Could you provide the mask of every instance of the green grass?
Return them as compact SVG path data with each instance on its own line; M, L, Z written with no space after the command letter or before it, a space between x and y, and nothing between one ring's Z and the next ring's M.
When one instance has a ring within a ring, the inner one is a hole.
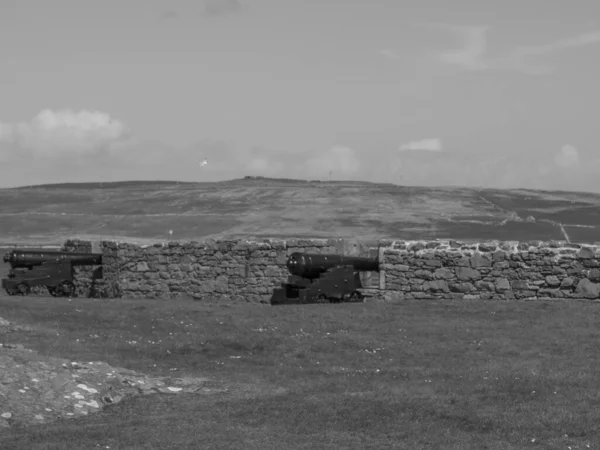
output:
M45 354L82 360L98 360L155 375L183 374L208 377L231 388L228 393L209 395L153 396L130 399L85 418L9 430L0 436L1 448L46 449L157 449L161 448L244 449L568 449L600 448L599 337L599 305L583 301L531 302L416 301L393 304L362 304L294 306L220 305L186 301L164 301L19 298L0 298L0 315L10 321L32 325L36 331L12 333L5 340L20 342Z

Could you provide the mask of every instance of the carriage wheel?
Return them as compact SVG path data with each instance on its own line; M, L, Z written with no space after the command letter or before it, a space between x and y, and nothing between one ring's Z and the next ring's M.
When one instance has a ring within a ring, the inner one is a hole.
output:
M345 292L347 293L343 293L340 301L345 303L346 302L350 302L353 294Z
M316 302L319 303L328 303L327 297L323 294L318 294L318 296L316 298Z
M361 302L363 298L361 293L357 291L355 291L350 294L349 302Z
M69 281L65 280L57 285L55 289L55 294L53 295L57 296L72 297L75 293L75 287L73 283Z
M17 290L19 294L23 296L27 295L30 291L30 288L28 284L24 282L22 282L17 285Z

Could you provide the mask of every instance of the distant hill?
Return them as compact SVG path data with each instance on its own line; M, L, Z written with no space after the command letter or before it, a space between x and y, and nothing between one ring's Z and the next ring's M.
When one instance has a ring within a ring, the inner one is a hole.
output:
M219 185L250 184L254 186L263 185L283 184L290 185L314 184L343 185L364 185L393 186L393 184L385 184L362 181L343 181L335 180L331 181L315 180L304 180L281 178L273 178L257 176L247 176L243 178L216 182L194 182L163 180L133 180L106 182L94 182L82 183L78 182L66 183L58 183L22 186L7 189L28 189L33 188L56 189L110 189L134 187L147 186L168 186L191 185L210 185L215 184Z
M417 239L449 238L475 240L566 240L584 243L600 242L600 194L525 190L510 190L439 187L433 188L351 181L302 180L246 177L227 181L201 183L169 181L132 181L53 184L0 189L0 243L60 243L66 238L76 236L93 239L125 239L142 241L184 240L226 237L335 237Z

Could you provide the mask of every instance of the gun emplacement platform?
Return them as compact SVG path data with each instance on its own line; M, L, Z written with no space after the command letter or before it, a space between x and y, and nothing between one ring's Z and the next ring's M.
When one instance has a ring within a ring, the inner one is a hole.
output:
M46 286L50 294L54 296L74 296L75 288L73 281L73 270L75 266L88 265L102 265L102 254L27 250L15 249L5 254L3 261L12 265L7 278L2 279L2 286L9 295L27 295L33 286Z
M287 304L362 302L364 297L359 290L363 288L359 271L379 271L379 260L365 257L355 257L339 255L313 254L306 254L297 252L289 255L286 265L290 274L287 283L282 283L282 287L275 288L270 302L272 305Z

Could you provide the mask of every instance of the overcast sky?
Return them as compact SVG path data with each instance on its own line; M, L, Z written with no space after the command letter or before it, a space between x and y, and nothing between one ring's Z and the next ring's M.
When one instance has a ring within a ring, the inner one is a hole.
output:
M600 87L600 3L596 1L522 0L208 0L0 0L0 187L48 182L141 179L214 180L253 175L366 180L418 185L452 184L469 186L555 188L600 191Z

